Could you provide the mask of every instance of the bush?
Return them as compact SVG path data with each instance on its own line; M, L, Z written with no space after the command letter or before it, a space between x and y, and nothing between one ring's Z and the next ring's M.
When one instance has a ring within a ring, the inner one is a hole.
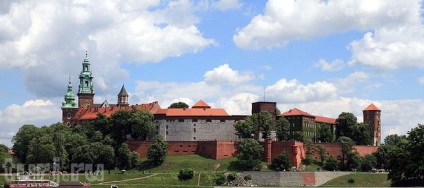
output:
M305 165L311 165L314 161L311 157L307 157L303 159L302 160L301 162Z
M349 180L348 178L348 183L352 184L355 183L355 179L351 178Z
M228 182L234 181L236 178L236 174L235 173L231 173L227 175L227 178Z
M188 168L189 169L181 169L179 172L178 179L181 180L187 180L192 179L194 175L194 171L192 169Z
M337 170L338 168L338 163L337 159L336 159L333 157L331 155L329 159L325 161L323 169L324 168L325 170L334 171L332 170Z
M225 175L223 174L222 174L218 175L218 176L215 180L215 184L218 185L224 185L226 182Z
M246 175L244 178L245 182L246 181L252 180L252 177L250 175Z
M290 156L289 156L287 152L284 151L279 155L275 157L272 161L271 167L276 170L278 171L289 170L290 170L291 166Z

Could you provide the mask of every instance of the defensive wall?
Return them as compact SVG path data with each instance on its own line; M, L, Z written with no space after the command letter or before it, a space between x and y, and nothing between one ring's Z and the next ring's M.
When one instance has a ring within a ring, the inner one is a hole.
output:
M249 174L252 178L253 184L260 186L275 186L290 187L313 186L319 186L334 178L352 173L350 172L294 172L288 171L284 172L268 171L245 171L244 174Z
M185 155L196 154L205 157L215 159L221 159L235 156L238 152L238 146L239 142L229 141L167 141L168 145L168 155L172 156L179 155ZM291 141L283 142L272 142L271 140L267 140L259 143L264 147L264 152L262 155L264 161L271 162L271 160L280 154L285 150L289 155L293 166L297 168L301 166L301 160L306 157L305 152L306 148L302 142ZM147 150L152 141L138 141L130 140L126 142L128 145L130 150L138 153L143 158L147 158ZM323 145L326 149L327 154L336 158L341 155L340 143L322 143L320 144L313 144L314 146L319 145ZM353 146L359 154L361 156L377 151L377 146ZM320 160L318 152L314 152L313 158Z

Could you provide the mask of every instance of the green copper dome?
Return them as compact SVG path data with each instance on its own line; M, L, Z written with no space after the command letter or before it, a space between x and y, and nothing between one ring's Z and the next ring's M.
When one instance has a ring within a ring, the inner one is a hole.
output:
M67 91L65 95L64 96L64 101L62 103L62 108L74 108L76 107L75 96L72 90L72 86L70 78L69 77L69 82Z

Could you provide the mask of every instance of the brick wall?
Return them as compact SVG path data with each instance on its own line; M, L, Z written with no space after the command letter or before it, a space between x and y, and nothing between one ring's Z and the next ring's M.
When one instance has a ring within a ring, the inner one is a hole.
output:
M289 154L291 162L292 162L293 166L298 167L300 166L301 161L305 156L305 152L303 144L304 143L292 141L287 141L289 142L272 142L271 147L271 160L280 154L284 151L285 151ZM262 146L263 145L265 143L261 142Z
M326 149L327 155L332 156L337 159L338 156L341 156L341 152L340 145L339 143L322 143L318 144L312 144L315 146L319 145L323 145ZM377 151L378 146L361 146L355 145L354 147L361 157L367 154L371 154L373 152ZM319 154L318 152L315 152L313 156L314 159L320 159Z

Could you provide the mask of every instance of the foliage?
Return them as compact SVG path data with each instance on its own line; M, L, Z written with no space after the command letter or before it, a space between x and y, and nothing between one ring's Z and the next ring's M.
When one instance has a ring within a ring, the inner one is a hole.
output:
M305 158L301 160L302 164L306 165L310 165L314 163L314 159L311 157L305 157Z
M273 159L271 164L272 168L278 171L283 171L290 170L291 166L292 166L291 163L289 154L285 151L282 152L282 153L277 156Z
M214 180L216 185L224 185L226 182L226 178L224 174L219 174L217 178Z
M334 171L334 170L338 170L338 165L339 167L338 163L339 163L334 157L330 156L325 162L323 167L325 170Z
M189 108L189 104L188 106L186 103L179 101L181 102L176 102L171 104L168 108Z
M318 152L318 155L320 156L320 160L322 166L323 165L327 158L327 154L326 149L323 145L319 144L315 146L317 147L316 148Z
M288 141L289 139L289 129L290 129L289 125L289 121L284 117L279 117L277 121L276 122L276 135L278 139L278 140L283 141Z
M154 126L153 119L153 115L149 112L143 109L138 109L134 107L131 111L125 110L119 110L110 116L110 120L111 126L112 136L118 145L126 141L127 135L131 135L132 138L136 139L140 137L143 139L146 139L146 136L152 131Z
M185 180L183 181L187 180L192 179L194 175L194 171L192 169L188 168L186 169L182 169L179 171L178 178L180 180Z
M372 134L371 127L367 124L360 123L359 125L358 123L354 130L353 135L351 138L355 141L356 145L372 145L373 143L372 138Z
M160 165L164 162L168 152L167 143L163 140L162 136L158 135L159 136L156 136L152 143L149 147L147 153L147 157L151 164L156 165Z
M371 154L366 154L363 158L361 164L361 171L368 172L372 170L372 169L376 167L376 165L377 161L375 156Z
M5 146L7 145L1 144L0 145L0 153L7 153L9 151L9 147Z
M353 173L346 175L335 178L322 185L322 187L390 187L390 181L387 180L387 174L381 173ZM354 183L349 183L349 179L351 179L355 180Z
M316 125L318 128L318 140L325 143L329 143L334 141L334 136L332 131L331 130L330 126L326 124L321 124L317 123Z
M345 166L345 161L348 154L352 152L354 143L354 141L348 137L343 136L338 139L338 143L340 144L341 151L342 157L341 155L342 166L343 168L347 168L347 166Z
M390 171L387 177L392 180L395 184L399 185L399 182L408 183L409 180L410 182L417 181L422 181L424 178L424 164L423 166L424 156L421 154L424 153L424 125L418 124L417 128L414 128L409 131L405 141L399 140L395 147L390 151L389 156L389 160L388 167Z
M132 168L131 160L132 156L132 152L129 149L127 144L126 143L122 143L120 147L117 151L117 156L116 160L117 166L119 169L128 169Z
M355 127L357 123L357 119L352 113L348 112L342 112L338 117L336 120L337 126L336 134L338 138L344 136L346 137L353 138L353 134Z
M257 130L257 128L255 124L253 123L252 116L248 116L243 120L237 121L234 125L234 127L236 131L236 135L237 135L241 138L253 138L253 136Z
M26 161L28 154L30 144L31 140L40 136L40 128L37 127L33 125L23 125L18 131L12 140L13 144L12 150L15 152L15 155L18 159L20 161L23 163L26 163Z
M346 162L344 165L342 162L342 170L360 170L361 165L362 161L362 159L356 151L354 152L348 152L346 155Z
M261 111L261 112L253 114L251 117L252 117L252 120L256 128L257 127L261 132L262 130L262 138L265 139L270 138L271 132L274 128L274 121L271 114L269 112L265 111Z
M243 141L239 144L239 154L236 155L239 164L243 169L244 170L260 170L261 166L261 155L264 150L262 146L254 139L249 138Z
M348 183L352 184L355 183L355 179L353 178L349 178L348 181Z
M407 138L406 137L405 135L400 135L400 136L396 134L392 134L394 135L389 135L385 137L384 142L385 145L390 145L395 146Z

